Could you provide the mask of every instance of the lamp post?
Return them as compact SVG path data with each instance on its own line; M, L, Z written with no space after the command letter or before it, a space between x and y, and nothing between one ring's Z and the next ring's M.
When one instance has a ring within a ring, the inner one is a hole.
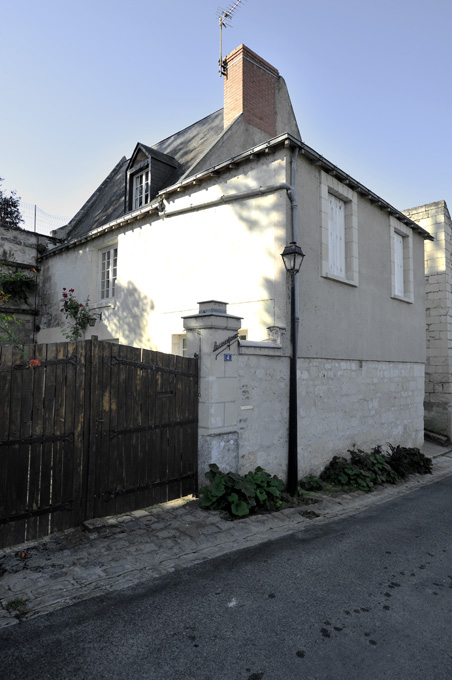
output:
M291 330L290 334L291 342L290 371L289 398L289 426L288 449L288 464L287 487L288 493L293 496L297 495L298 477L298 432L297 383L297 339L298 335L297 330L296 308L295 281L296 275L299 271L304 258L304 254L300 246L295 242L288 244L281 255L286 269L290 276L291 313L290 318Z

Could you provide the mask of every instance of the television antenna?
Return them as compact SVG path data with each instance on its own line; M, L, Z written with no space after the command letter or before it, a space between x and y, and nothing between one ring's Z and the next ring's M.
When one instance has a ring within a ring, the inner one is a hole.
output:
M223 27L231 26L230 21L232 21L233 16L237 11L240 4L243 0L237 0L227 9L218 8L218 16L220 31L220 57L218 61L219 65L219 71L220 77L225 76L227 72L227 68L222 57L222 31Z

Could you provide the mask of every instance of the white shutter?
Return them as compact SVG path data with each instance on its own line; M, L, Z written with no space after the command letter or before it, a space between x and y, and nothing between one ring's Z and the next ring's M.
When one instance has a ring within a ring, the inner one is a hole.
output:
M395 273L394 289L395 295L402 297L404 296L404 278L403 255L403 237L394 231L394 275Z
M345 202L331 194L329 194L329 221L328 225L329 239L329 265L330 273L338 276L345 277L346 272L345 267Z

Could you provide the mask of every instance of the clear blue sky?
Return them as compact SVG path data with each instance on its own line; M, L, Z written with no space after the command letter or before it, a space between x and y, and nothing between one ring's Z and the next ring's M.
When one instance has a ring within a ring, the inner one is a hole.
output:
M218 76L219 36L217 9L231 7L235 0L133 0L22 0L18 2L7 1L2 5L0 32L0 63L3 71L0 116L0 176L5 178L3 189L16 189L21 198L54 215L74 215L122 156L130 156L137 141L151 145L222 107L222 79ZM274 65L286 80L303 141L400 210L445 198L452 210L452 68L451 64L452 0L354 0L306 2L299 0L243 0L230 26L223 31L223 55L243 43Z

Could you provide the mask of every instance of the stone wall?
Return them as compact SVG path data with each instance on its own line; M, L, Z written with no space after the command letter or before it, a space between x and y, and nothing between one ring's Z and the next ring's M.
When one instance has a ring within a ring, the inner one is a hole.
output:
M385 447L387 443L421 447L423 443L423 419L424 365L408 363L345 361L334 361L322 359L299 359L298 369L299 451L299 477L320 472L334 455L344 455L353 445L368 450L380 444ZM285 356L239 355L240 400L238 429L239 433L239 471L243 474L259 465L285 479L287 465L288 432L289 359Z
M14 317L22 323L15 325L15 333L23 343L35 343L38 327L36 321L38 313L40 292L39 283L39 272L40 268L38 262L39 255L49 247L57 244L58 240L48 236L20 229L0 227L0 265L4 268L10 268L16 270L26 271L33 268L37 270L37 285L33 293L29 295L27 302L10 299L7 304L3 305L0 310Z
M342 455L354 445L368 451L379 443L384 446L388 443L419 447L423 445L423 420L424 364L411 363L362 361L342 361L299 359L299 439L300 443L299 466L302 475L319 472L334 455Z
M452 439L452 269L451 265L452 247L452 221L445 201L440 201L404 211L407 215L432 234L436 241L425 241L425 286L426 332L425 406L425 425L427 429L445 434Z

